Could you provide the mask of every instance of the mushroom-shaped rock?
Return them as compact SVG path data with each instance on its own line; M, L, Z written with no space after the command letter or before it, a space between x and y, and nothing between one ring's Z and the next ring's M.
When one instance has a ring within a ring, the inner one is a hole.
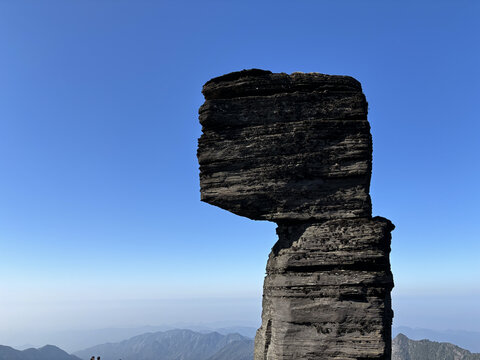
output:
M208 81L202 89L206 100L199 110L202 129L197 155L200 165L201 200L242 216L257 220L269 220L277 223L278 240L269 256L264 286L262 324L255 339L255 360L312 360L317 359L368 360L389 360L391 356L391 330L392 316L390 294L393 284L389 259L392 223L381 217L372 218L369 191L372 157L372 143L367 115L367 103L359 82L349 76L334 76L315 73L278 74L256 69L227 74Z

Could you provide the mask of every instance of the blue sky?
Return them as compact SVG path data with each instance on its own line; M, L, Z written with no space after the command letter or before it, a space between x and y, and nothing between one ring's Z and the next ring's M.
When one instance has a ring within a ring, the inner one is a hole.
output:
M274 223L250 221L200 202L196 147L200 129L196 113L203 100L200 86L212 77L252 67L290 73L296 71L352 75L361 82L368 101L374 145L372 186L373 214L389 218L398 226L393 234L392 268L395 276L394 304L396 325L479 330L480 308L471 300L480 295L480 249L478 225L480 194L478 99L480 94L479 1L283 1L221 1L1 0L0 9L0 275L0 330L19 331L28 327L64 328L151 325L174 321L199 299L218 299L188 316L193 321L243 320L255 324L259 319L261 290L268 253L276 238ZM145 310L142 301L161 301L173 304L152 313ZM245 303L217 312L217 300L245 299ZM113 306L122 301L131 305Z

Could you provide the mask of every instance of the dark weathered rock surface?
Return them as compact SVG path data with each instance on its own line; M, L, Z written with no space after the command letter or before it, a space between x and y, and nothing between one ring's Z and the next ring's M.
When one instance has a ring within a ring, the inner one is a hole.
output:
M263 219L274 221L324 219L346 217L369 216L371 209L369 190L372 145L367 116L367 104L359 83L354 78L316 74L272 74L268 72L250 72L246 71L212 80L205 85L203 91L207 102L199 109L203 133L199 141L198 157L200 165L201 194L202 200L240 215L258 220Z
M372 146L370 128L367 119L367 104L359 83L351 77L316 74L275 74L259 69L228 74L211 80L202 88L206 101L199 111L203 134L199 140L198 154L202 200L251 219L277 221L278 242L274 245L268 261L264 289L262 323L255 340L255 360L300 359L391 359L391 326L392 316L390 294L393 284L389 261L391 222L382 218L372 218L369 192Z

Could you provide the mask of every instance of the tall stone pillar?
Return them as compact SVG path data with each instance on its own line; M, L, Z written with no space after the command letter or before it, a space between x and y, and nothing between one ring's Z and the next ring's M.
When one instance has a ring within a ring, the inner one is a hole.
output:
M391 359L391 293L393 282L389 259L392 224L389 220L378 217L372 218L369 192L372 156L372 144L367 114L367 103L359 82L350 77L309 73L277 74L261 70L245 70L214 78L205 84L202 91L206 100L199 110L203 134L199 139L198 158L200 165L201 200L254 220L269 220L277 223L278 241L273 247L268 259L263 298L262 325L255 338L255 360L339 359L344 360Z

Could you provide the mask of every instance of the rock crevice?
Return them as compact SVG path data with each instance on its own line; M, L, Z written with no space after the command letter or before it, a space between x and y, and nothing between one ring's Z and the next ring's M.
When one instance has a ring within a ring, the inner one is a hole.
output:
M262 323L255 340L255 360L306 359L391 359L391 326L392 316L390 294L393 284L389 259L392 224L388 219L371 216L370 183L372 155L372 142L367 115L368 106L359 82L349 76L336 76L313 73L278 74L256 69L231 73L211 80L205 84L202 91L206 100L198 112L203 134L199 139L198 154L200 169L201 200L254 220L276 221L278 240L269 256L264 286Z

